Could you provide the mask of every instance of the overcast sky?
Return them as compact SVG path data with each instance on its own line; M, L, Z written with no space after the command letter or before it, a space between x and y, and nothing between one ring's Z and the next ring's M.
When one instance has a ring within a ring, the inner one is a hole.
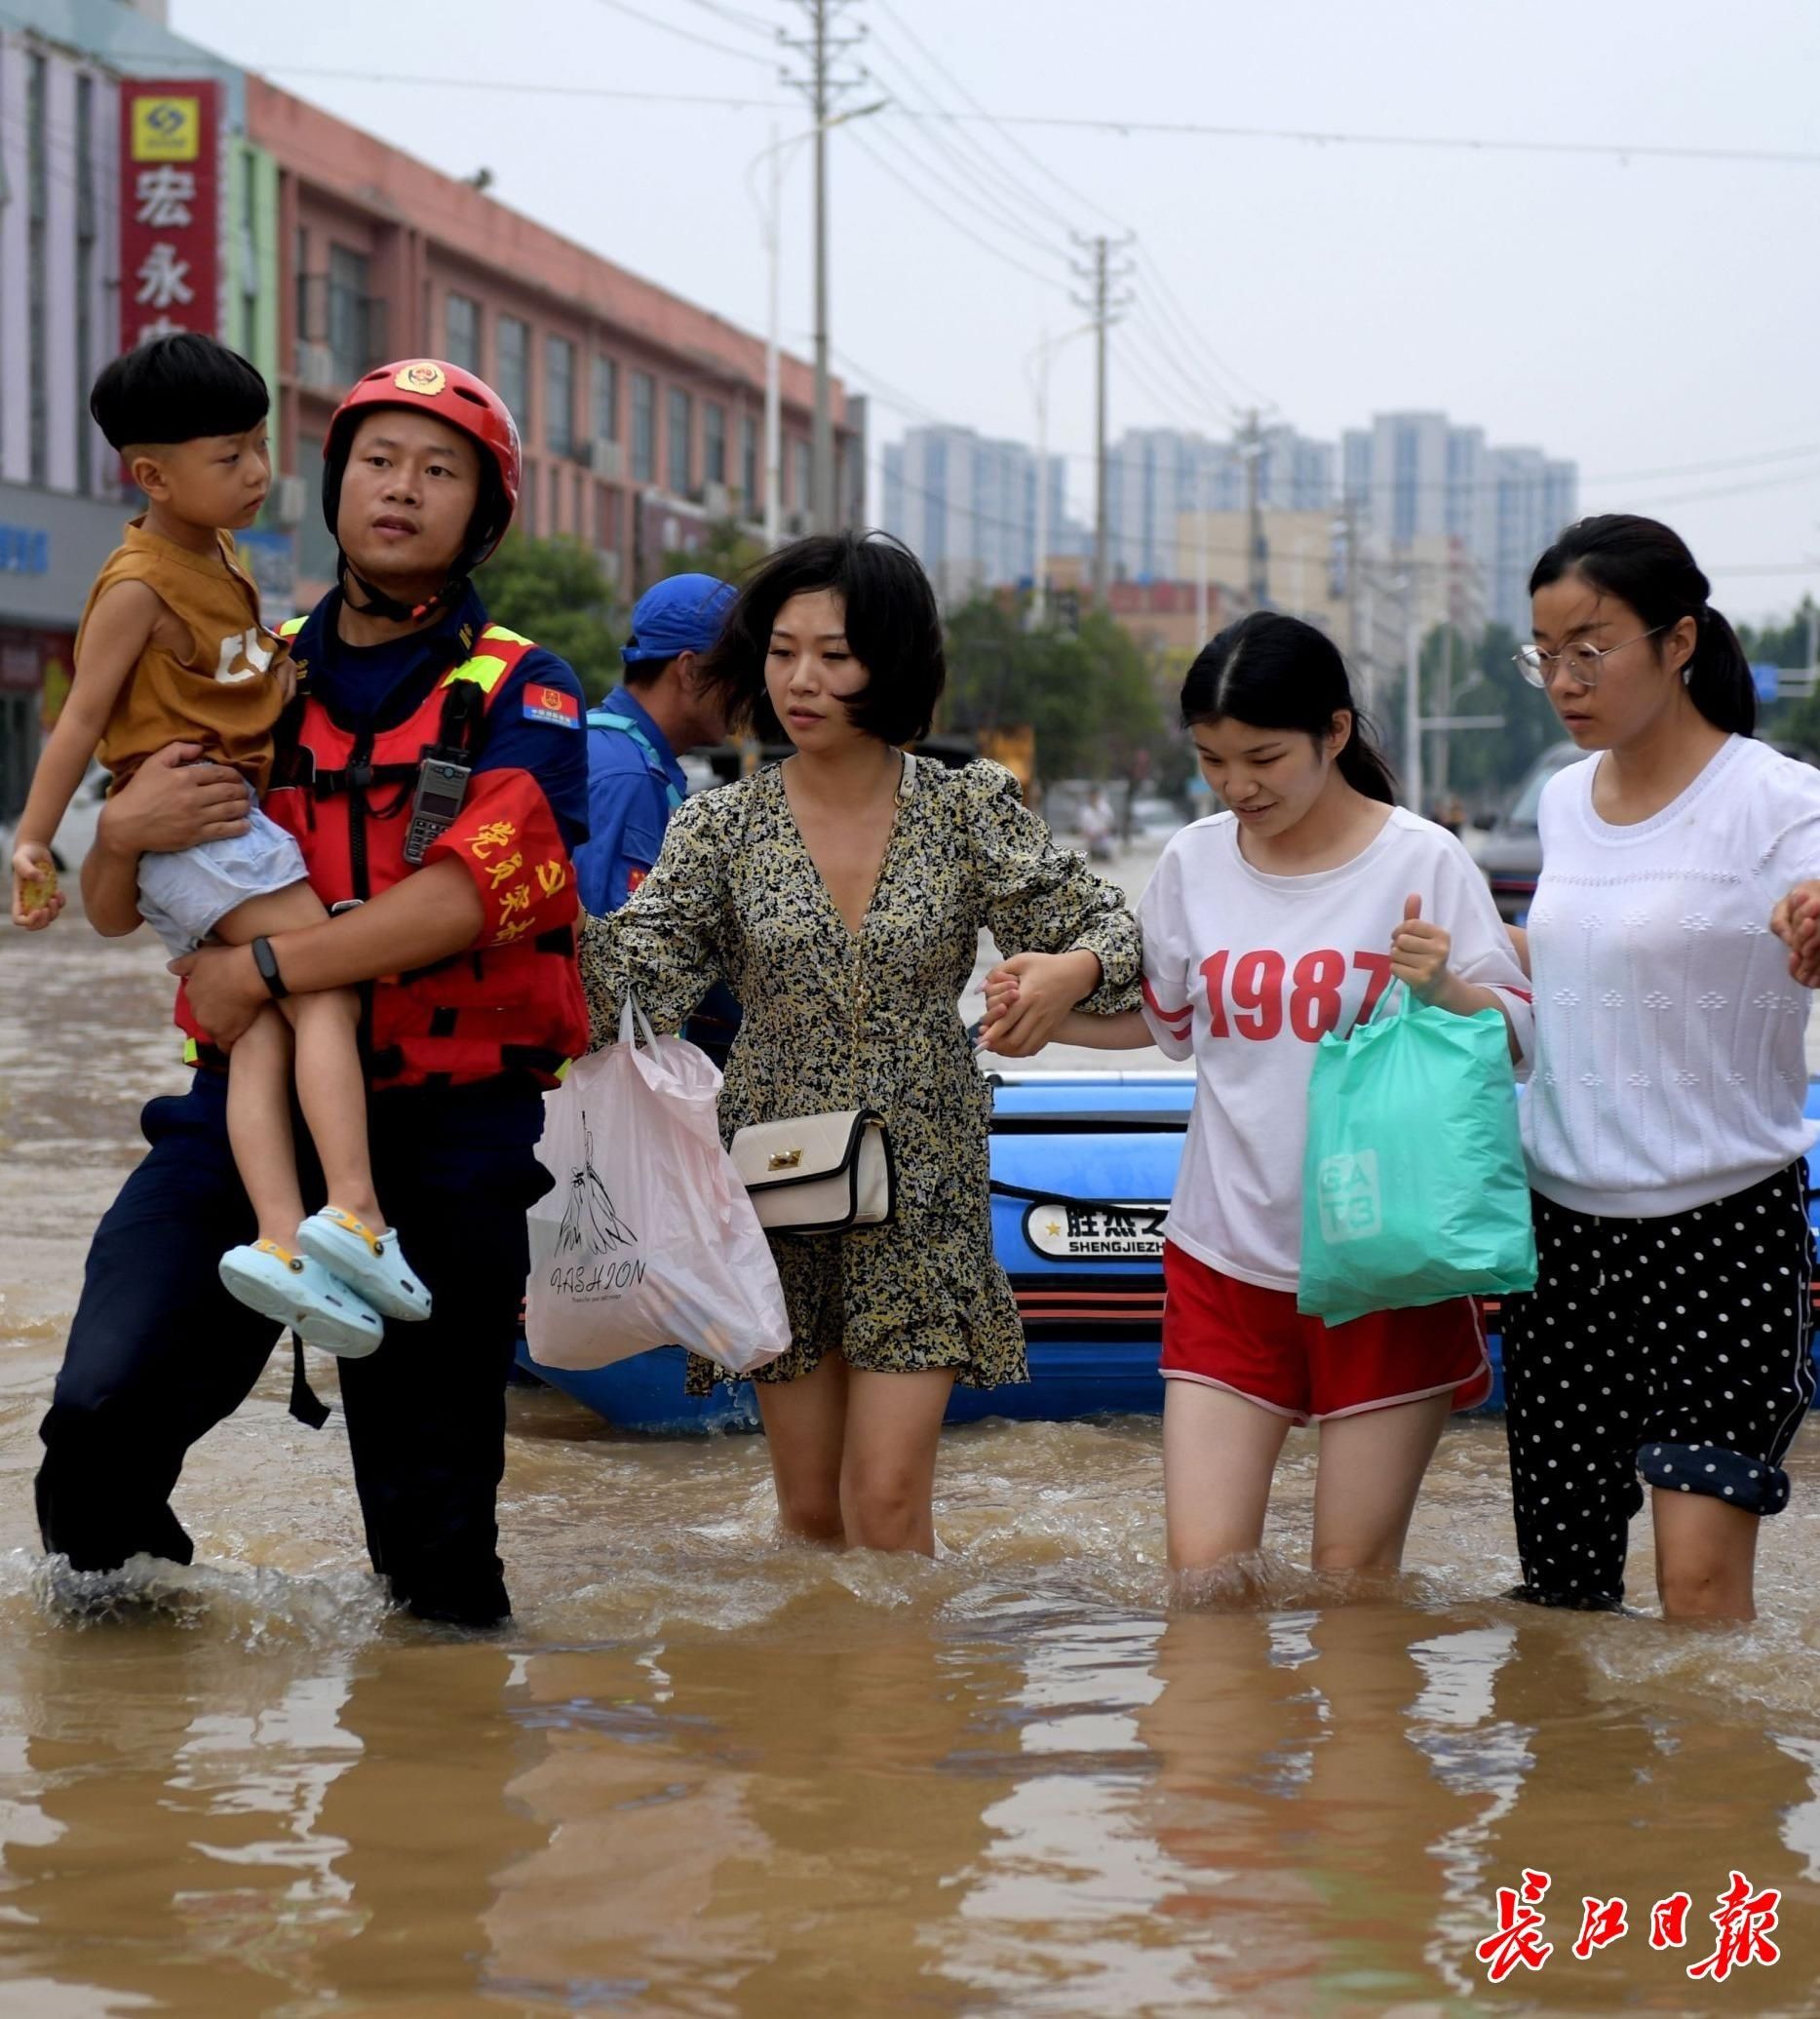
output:
M1733 615L1782 611L1820 582L1820 165L1404 149L1294 140L939 124L885 111L832 136L833 341L849 381L875 396L874 445L929 417L1034 439L1026 359L1043 334L1070 330L1065 230L1134 230L1133 321L1115 336L1110 424L1227 427L1230 403L1257 396L1304 432L1328 438L1382 409L1423 407L1580 462L1583 508L1656 511L1684 532ZM850 101L1022 115L1569 143L1820 152L1820 5L1803 0L852 0L842 26L870 31L852 56L871 73ZM766 267L746 171L772 134L801 131L802 102L782 89L766 22L803 31L798 0L318 0L288 10L232 0L171 0L171 25L453 174L490 168L496 196L664 285L761 331ZM1052 377L1052 446L1074 454L1070 491L1088 509L1092 412L1088 344L1059 350ZM806 349L810 323L810 180L800 149L785 189L782 282L785 341ZM512 82L751 99L746 107L512 93ZM369 81L382 72L496 83L494 92ZM303 74L308 66L361 70L360 80Z

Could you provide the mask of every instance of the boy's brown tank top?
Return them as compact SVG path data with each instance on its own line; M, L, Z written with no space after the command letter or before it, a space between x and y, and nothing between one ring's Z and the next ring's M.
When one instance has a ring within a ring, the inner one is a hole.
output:
M84 633L98 598L117 582L145 582L190 633L190 652L180 657L156 641L149 642L116 698L97 755L117 790L143 758L171 742L198 742L211 758L236 766L261 794L271 768L273 728L284 704L280 671L285 647L260 621L256 589L239 563L231 534L219 531L217 555L195 554L146 530L142 519L128 524L123 544L108 558L91 590L76 640L77 666L81 664Z

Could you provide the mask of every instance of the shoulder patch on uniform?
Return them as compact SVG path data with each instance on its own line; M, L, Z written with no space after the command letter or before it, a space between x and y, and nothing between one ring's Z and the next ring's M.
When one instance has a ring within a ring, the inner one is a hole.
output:
M523 712L526 718L576 729L581 728L581 705L577 696L560 687L533 681L526 684L523 690L524 704Z

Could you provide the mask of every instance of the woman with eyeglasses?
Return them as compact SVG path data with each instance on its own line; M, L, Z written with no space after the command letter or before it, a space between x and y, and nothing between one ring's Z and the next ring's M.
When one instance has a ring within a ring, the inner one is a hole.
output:
M1541 1268L1536 1290L1505 1303L1504 1356L1513 1493L1524 1582L1512 1596L1544 1605L1616 1611L1622 1600L1629 1524L1651 1488L1658 1593L1668 1618L1751 1619L1757 1531L1790 1496L1783 1458L1814 1393L1804 1155L1816 1131L1803 1117L1811 951L1793 952L1820 897L1820 773L1753 739L1756 689L1740 644L1684 543L1650 519L1612 514L1576 523L1538 560L1530 579L1534 641L1517 656L1589 760L1568 765L1545 787L1538 815L1544 865L1529 919L1537 1051L1524 1115Z

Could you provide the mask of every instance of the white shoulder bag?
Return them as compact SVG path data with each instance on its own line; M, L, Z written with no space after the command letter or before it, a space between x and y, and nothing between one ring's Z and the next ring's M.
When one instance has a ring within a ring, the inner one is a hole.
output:
M880 1224L891 1219L895 1204L895 1171L886 1121L876 1110L857 1105L847 1109L751 1124L736 1131L729 1148L735 1170L748 1190L761 1224L769 1231L809 1235ZM866 1006L864 923L855 948L850 1094L857 1102L859 1055ZM913 790L915 757L907 752L899 807Z

